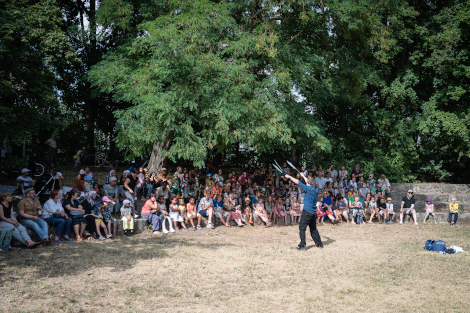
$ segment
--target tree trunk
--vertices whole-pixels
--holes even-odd
[[[154,173],[159,173],[164,164],[165,156],[164,151],[168,150],[169,147],[172,140],[173,134],[173,132],[170,132],[164,142],[159,142],[154,144],[153,147],[149,162],[148,169],[149,167],[149,173],[156,172]]]
[[[89,69],[97,60],[97,56],[96,25],[96,21],[95,17],[96,11],[96,0],[90,0],[90,7],[88,17],[90,30],[89,31],[89,40],[90,40],[88,52],[88,60],[87,65]],[[86,152],[89,154],[94,154],[95,152],[94,143],[95,119],[95,114],[94,109],[98,104],[97,99],[92,97],[88,94],[88,99],[84,101],[86,108],[87,130],[87,143],[88,147]],[[86,85],[89,90],[91,89],[90,85],[87,81]]]
[[[346,138],[348,133],[348,131],[347,126],[348,128],[346,116],[344,113],[340,115],[340,135],[342,138]]]
[[[297,165],[297,161],[296,150],[293,144],[291,146],[291,156],[290,161],[295,165]]]

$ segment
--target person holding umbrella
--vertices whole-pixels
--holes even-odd
[[[286,174],[285,177],[289,179],[299,186],[305,193],[304,206],[300,220],[299,227],[300,243],[296,249],[301,251],[305,251],[306,242],[305,233],[308,225],[309,227],[311,236],[315,243],[318,248],[324,248],[318,231],[316,227],[316,206],[315,206],[318,195],[319,189],[315,186],[315,182],[313,178],[309,178],[307,179],[303,173],[300,173],[302,177],[307,183],[306,185],[295,178],[291,176]]]

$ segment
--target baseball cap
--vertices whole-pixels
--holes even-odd
[[[413,190],[408,190],[408,193],[413,193]]]
[[[24,168],[21,170],[21,173],[30,172],[32,171],[26,168]]]
[[[85,180],[92,180],[92,177],[90,176],[86,176]]]
[[[393,198],[389,197],[388,196],[387,201],[392,201],[392,199]]]
[[[212,174],[210,173],[206,175],[208,176],[206,177],[212,177]]]
[[[111,200],[111,198],[110,200],[108,196],[104,196],[102,199],[103,202],[110,202]]]
[[[79,172],[80,176],[81,175],[86,173],[85,170],[81,169]]]

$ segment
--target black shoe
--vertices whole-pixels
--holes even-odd
[[[300,246],[296,247],[296,250],[302,251],[306,251],[306,248],[304,247],[298,247]]]
[[[129,236],[129,233],[126,231],[123,233],[127,236]]]
[[[132,232],[128,235],[130,236],[134,236],[135,235],[134,232]]]
[[[317,249],[318,248],[322,248],[321,249],[323,248],[323,244],[316,244]]]

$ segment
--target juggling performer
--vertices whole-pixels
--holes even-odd
[[[306,178],[304,174],[299,171],[289,162],[288,162],[290,166],[297,170],[300,174],[303,179],[305,180],[306,184],[302,183],[297,179],[287,174],[285,176],[298,185],[305,193],[304,206],[300,220],[299,227],[300,243],[296,249],[301,251],[305,251],[306,242],[305,233],[308,225],[309,226],[311,235],[313,240],[318,248],[324,248],[318,231],[316,227],[316,203],[318,195],[319,189],[315,185],[313,178]],[[277,161],[275,167],[278,167]]]

